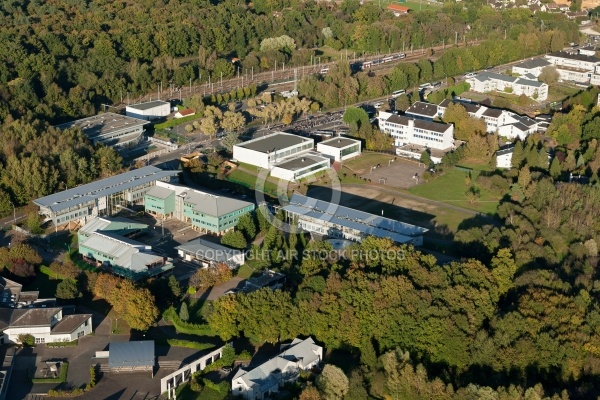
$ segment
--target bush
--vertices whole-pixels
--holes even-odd
[[[215,347],[214,344],[191,341],[178,339],[167,339],[166,342],[169,346],[176,347],[181,347],[194,349],[199,350],[204,350],[209,349]]]
[[[68,362],[62,362],[60,366],[59,378],[35,378],[31,379],[32,384],[33,383],[61,383],[66,382],[67,378],[68,370]],[[61,396],[64,397],[69,397],[67,396]]]
[[[35,344],[35,337],[30,334],[23,334],[18,336],[18,339],[24,346],[29,347],[33,347]]]
[[[72,390],[49,390],[48,393],[48,397],[60,397],[64,398],[69,397],[75,397],[84,394],[84,390],[80,388],[76,388]]]
[[[171,321],[176,329],[178,333],[182,333],[203,336],[216,336],[210,327],[206,324],[195,324],[187,322],[182,321],[177,314],[174,308],[172,306],[164,312],[163,317],[166,321]]]
[[[226,395],[229,391],[230,386],[228,381],[223,381],[219,383],[216,383],[209,379],[202,379],[204,386],[212,389],[224,395]]]

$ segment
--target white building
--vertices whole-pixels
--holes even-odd
[[[350,240],[359,242],[368,236],[388,238],[397,243],[405,243],[419,246],[423,245],[423,236],[428,229],[338,205],[294,193],[288,205],[282,207],[288,222],[296,221],[301,229],[320,235],[334,238]]]
[[[2,298],[0,305],[0,344],[20,343],[19,335],[32,335],[37,343],[69,342],[92,333],[92,314],[83,314],[63,315],[63,308],[54,306],[56,299],[38,299],[38,292],[21,292],[22,286],[16,282],[0,277],[0,287]]]
[[[90,140],[94,145],[99,143],[121,149],[134,146],[142,140],[144,131],[143,126],[149,123],[147,121],[114,113],[104,113],[74,121],[56,126],[56,128],[63,130],[75,127],[79,128]]]
[[[144,120],[148,120],[148,121],[156,119],[163,118],[169,115],[171,111],[171,107],[169,102],[158,100],[126,106],[126,114],[127,116]]]
[[[262,168],[269,169],[286,159],[309,151],[314,149],[314,140],[311,138],[307,138],[283,132],[276,132],[260,138],[254,139],[238,144],[233,147],[233,156],[235,160]]]
[[[579,49],[577,52],[573,51],[560,51],[546,55],[547,60],[555,65],[561,81],[575,82],[582,84],[595,84],[591,82],[599,79],[593,76],[596,72],[597,67],[600,66],[600,60],[587,49]]]
[[[320,156],[319,154],[310,152],[299,155],[296,157],[285,160],[276,165],[271,169],[270,174],[273,177],[288,181],[294,182],[330,168],[331,163],[330,159]]]
[[[230,248],[207,240],[202,238],[197,238],[187,243],[177,246],[178,254],[184,260],[197,263],[203,267],[211,267],[220,264],[224,264],[233,269],[237,268],[245,263],[245,252],[242,250]]]
[[[410,118],[423,120],[428,121],[432,121],[438,114],[438,109],[437,105],[424,102],[418,101],[413,104],[405,111],[405,115]]]
[[[358,140],[340,137],[336,137],[319,143],[317,145],[317,151],[324,156],[336,161],[342,161],[361,155],[361,142]]]
[[[466,79],[470,86],[472,91],[483,93],[494,91],[508,91],[518,96],[523,94],[535,100],[540,101],[546,100],[548,95],[548,84],[533,80],[514,77],[488,72],[482,72],[474,77]]]
[[[446,110],[451,103],[459,104],[465,108],[469,115],[473,118],[483,119],[486,124],[487,133],[497,133],[510,139],[520,138],[523,141],[529,134],[537,132],[539,127],[539,122],[528,117],[519,115],[511,111],[492,108],[476,103],[468,102],[459,102],[445,99],[438,105],[440,118],[442,118]]]
[[[250,400],[263,399],[269,397],[269,394],[278,392],[279,388],[285,384],[295,382],[299,377],[301,371],[306,371],[319,364],[323,357],[323,348],[315,343],[312,338],[302,340],[295,338],[290,345],[282,345],[280,354],[250,370],[240,368],[232,379],[231,388],[233,396],[240,396],[244,399]]]
[[[510,145],[502,149],[496,150],[496,164],[497,168],[501,168],[510,169],[512,166],[511,161],[512,163],[512,157],[514,150],[514,145]]]
[[[143,204],[145,193],[153,187],[157,181],[170,181],[179,171],[165,171],[153,166],[147,166],[141,168],[79,186],[34,200],[33,203],[40,207],[39,213],[58,226],[72,222],[77,222],[82,225],[88,220],[97,216],[110,216],[133,204]]]
[[[521,63],[517,64],[512,67],[512,73],[522,75],[520,76],[529,75],[533,76],[537,79],[541,73],[543,68],[553,65],[551,62],[543,58],[532,58]]]
[[[399,147],[408,144],[413,144],[441,150],[449,149],[454,146],[454,137],[453,139],[454,126],[450,124],[414,119],[405,116],[401,116],[386,112],[379,112],[379,128],[393,137],[395,146]]]

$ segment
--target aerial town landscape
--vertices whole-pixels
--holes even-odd
[[[81,399],[280,400],[557,400],[600,399],[600,0],[333,0],[51,1],[1,3],[0,131],[0,400]]]

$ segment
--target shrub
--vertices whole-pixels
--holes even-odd
[[[24,346],[29,347],[33,347],[35,344],[35,339],[33,335],[29,334],[22,334],[18,336],[18,339]]]
[[[84,394],[84,390],[80,388],[76,388],[72,390],[49,390],[48,393],[48,397],[63,397],[61,398],[70,397],[75,397]]]

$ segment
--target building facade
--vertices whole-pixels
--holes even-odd
[[[131,105],[126,106],[126,116],[149,121],[166,117],[171,113],[171,107],[169,102],[158,100],[153,101]]]
[[[428,230],[424,228],[360,211],[339,205],[335,205],[330,203],[294,193],[288,205],[282,207],[287,220],[291,223],[296,221],[299,228],[322,236],[349,240],[359,242],[369,236],[388,238],[398,243],[405,243],[420,246],[423,242],[423,236]]]
[[[442,150],[451,149],[454,145],[454,136],[453,138],[454,126],[451,124],[439,123],[430,121],[418,120],[385,112],[380,112],[378,117],[379,121],[379,128],[383,131],[391,135],[394,139],[394,145],[398,147],[408,144],[413,144],[423,146],[434,149]]]
[[[512,155],[514,151],[514,147],[515,146],[511,145],[496,151],[496,167],[499,168],[508,169],[512,168]]]
[[[240,217],[254,210],[254,204],[246,201],[212,194],[185,187],[164,182],[158,182],[153,190],[146,193],[144,202],[146,211],[161,219],[173,217],[179,220],[190,223],[193,229],[202,232],[221,235],[235,227]]]
[[[553,65],[551,62],[543,58],[533,58],[512,66],[512,73],[522,75],[520,76],[529,75],[538,78],[542,72],[543,68]]]
[[[320,172],[328,170],[330,167],[331,162],[329,158],[325,158],[318,154],[310,152],[298,156],[284,161],[276,165],[271,169],[270,174],[273,177],[292,182],[296,182]]]
[[[329,158],[334,161],[342,161],[356,157],[361,154],[361,143],[359,140],[347,138],[337,137],[321,142],[317,144],[317,151],[322,155]]]
[[[37,199],[32,202],[40,208],[39,213],[44,216],[46,220],[51,220],[56,227],[73,223],[80,226],[84,224],[90,219],[99,216],[111,216],[126,208],[136,204],[143,204],[144,196],[158,181],[170,181],[177,175],[179,171],[167,171],[151,166],[144,167],[86,184]]]
[[[238,144],[233,147],[233,158],[238,161],[262,168],[269,169],[287,159],[300,154],[308,152],[314,149],[314,140],[311,138],[307,138],[283,132],[277,132],[255,139]]]

